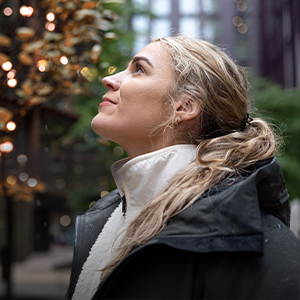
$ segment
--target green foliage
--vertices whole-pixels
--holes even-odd
[[[112,11],[117,16],[114,22],[113,32],[117,38],[111,38],[103,39],[101,45],[102,49],[99,64],[100,76],[97,80],[90,82],[88,94],[82,94],[72,98],[72,107],[80,116],[79,120],[72,126],[67,135],[64,136],[62,144],[70,147],[74,153],[82,156],[85,160],[84,164],[85,170],[83,174],[79,176],[73,174],[71,179],[72,183],[68,191],[68,196],[70,207],[78,212],[84,212],[92,201],[97,200],[100,196],[101,190],[105,190],[110,191],[116,188],[115,184],[110,172],[109,167],[112,163],[126,155],[119,146],[99,138],[91,129],[91,122],[96,114],[103,95],[106,91],[101,82],[101,78],[109,75],[109,68],[112,67],[118,72],[125,69],[127,64],[131,59],[134,40],[134,34],[130,27],[130,21],[133,14],[139,12],[133,5],[131,0],[126,0],[122,5],[121,1],[102,1],[103,13]],[[106,184],[98,184],[101,179],[107,180]],[[78,181],[80,176],[80,182]]]
[[[300,196],[300,188],[299,184],[300,180],[300,121],[299,115],[300,107],[300,90],[294,89],[286,91],[278,85],[261,78],[251,78],[252,89],[252,93],[257,111],[256,115],[276,125],[280,128],[285,145],[284,152],[278,157],[283,171],[286,183],[291,199],[293,199]]]

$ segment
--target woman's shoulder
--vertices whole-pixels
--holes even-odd
[[[198,200],[180,213],[169,220],[169,222],[157,237],[162,242],[174,246],[197,252],[216,251],[249,251],[259,253],[263,253],[263,243],[264,229],[262,225],[262,215],[264,214],[272,216],[272,220],[289,226],[288,194],[284,182],[283,178],[279,172],[280,168],[276,158],[271,158],[257,163],[253,168],[252,172],[238,178],[228,178],[205,193],[199,196]],[[186,249],[188,244],[190,249]]]

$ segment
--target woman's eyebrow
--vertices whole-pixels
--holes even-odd
[[[129,63],[127,65],[128,68],[128,65],[131,63],[133,64],[137,62],[138,61],[142,60],[146,62],[147,62],[147,64],[153,68],[154,68],[152,64],[148,58],[143,56],[136,56],[132,59],[133,60]]]

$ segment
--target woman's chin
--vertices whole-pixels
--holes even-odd
[[[97,114],[93,119],[91,123],[91,127],[95,133],[101,136],[102,136],[101,132],[103,131],[103,124],[100,124],[103,122],[101,122],[99,114]]]

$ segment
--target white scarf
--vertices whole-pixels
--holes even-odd
[[[114,163],[112,167],[112,174],[114,178],[121,196],[126,195],[127,210],[124,217],[122,213],[122,203],[115,209],[106,223],[90,251],[88,258],[84,264],[76,286],[72,300],[90,300],[96,291],[100,283],[101,271],[108,263],[119,246],[129,224],[132,220],[155,196],[159,192],[168,184],[174,175],[187,166],[196,159],[196,145],[177,145],[165,148],[136,157],[130,160],[127,158]]]

